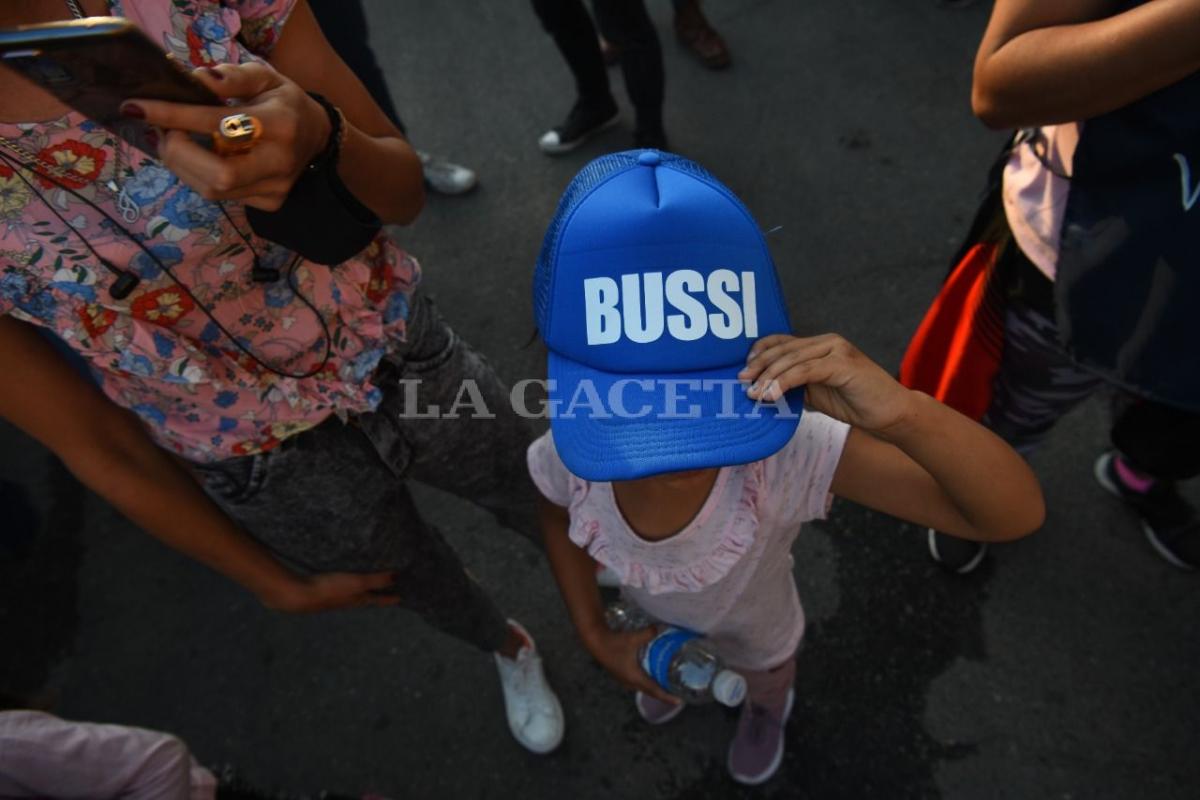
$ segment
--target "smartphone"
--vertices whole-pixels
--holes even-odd
[[[158,46],[130,21],[115,17],[92,17],[85,19],[0,29],[0,63],[48,91],[70,107],[82,113],[136,147],[148,152],[145,123],[122,116],[119,110],[122,101],[136,97],[190,104],[221,105],[222,101],[190,74],[190,70]]]

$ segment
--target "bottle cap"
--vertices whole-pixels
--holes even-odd
[[[739,674],[730,670],[723,670],[716,675],[713,681],[712,688],[714,699],[727,707],[734,707],[742,703],[747,691],[747,684],[745,678]]]

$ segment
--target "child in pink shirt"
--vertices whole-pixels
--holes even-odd
[[[621,684],[637,691],[637,709],[649,723],[664,723],[683,708],[641,669],[639,651],[656,633],[609,631],[595,579],[597,562],[619,577],[624,595],[658,621],[703,633],[750,687],[728,758],[733,778],[752,785],[771,778],[783,758],[783,730],[793,703],[794,656],[805,629],[789,551],[804,522],[825,516],[833,493],[901,518],[979,541],[1007,540],[1026,535],[1040,525],[1044,509],[1038,484],[1021,458],[988,430],[925,395],[909,390],[839,336],[792,337],[775,269],[758,228],[734,195],[696,164],[658,151],[633,151],[597,159],[569,186],[543,246],[534,288],[539,330],[548,347],[551,431],[528,448],[529,469],[543,497],[541,517],[548,556],[575,627],[585,647]]]

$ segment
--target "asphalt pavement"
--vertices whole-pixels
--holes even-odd
[[[0,477],[28,486],[44,518],[30,558],[0,563],[0,690],[38,696],[65,717],[143,725],[180,734],[204,763],[233,763],[257,785],[290,792],[373,790],[392,797],[653,798],[749,797],[858,798],[1192,798],[1200,794],[1197,742],[1198,584],[1151,553],[1133,518],[1104,494],[1091,477],[1092,460],[1107,446],[1106,401],[1101,396],[1069,416],[1035,459],[1050,509],[1042,532],[996,552],[982,572],[963,579],[945,575],[928,560],[922,531],[840,501],[828,521],[806,528],[795,549],[796,572],[811,627],[798,669],[798,698],[781,773],[763,788],[742,790],[725,775],[724,758],[735,717],[714,707],[696,708],[661,729],[641,723],[630,699],[576,644],[546,563],[533,548],[474,508],[428,489],[418,499],[502,606],[535,634],[567,713],[567,741],[549,758],[526,754],[508,735],[491,659],[430,631],[405,611],[377,610],[296,617],[265,611],[243,590],[158,544],[77,485],[40,447],[0,426]],[[663,39],[668,76],[666,121],[673,148],[705,165],[745,200],[768,236],[800,332],[838,331],[893,369],[964,233],[1001,137],[975,122],[969,107],[970,62],[987,16],[986,3],[955,11],[933,1],[707,0],[708,14],[734,50],[732,70],[707,72],[673,41],[667,0],[648,0]],[[537,248],[560,191],[588,158],[630,146],[631,115],[617,70],[611,73],[624,113],[623,124],[574,154],[551,160],[536,149],[538,134],[565,115],[573,99],[570,76],[525,2],[369,0],[372,40],[416,144],[477,168],[483,185],[465,199],[433,197],[418,222],[398,235],[425,266],[426,286],[452,324],[510,380],[542,375],[539,350],[525,345],[533,331],[529,286]]]

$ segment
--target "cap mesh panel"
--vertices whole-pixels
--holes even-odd
[[[547,331],[552,273],[551,267],[561,236],[575,209],[590,192],[608,178],[637,165],[637,155],[623,152],[597,158],[584,167],[570,183],[560,199],[556,212],[546,232],[537,262],[533,284],[534,292],[533,302],[536,324],[543,333]]]

